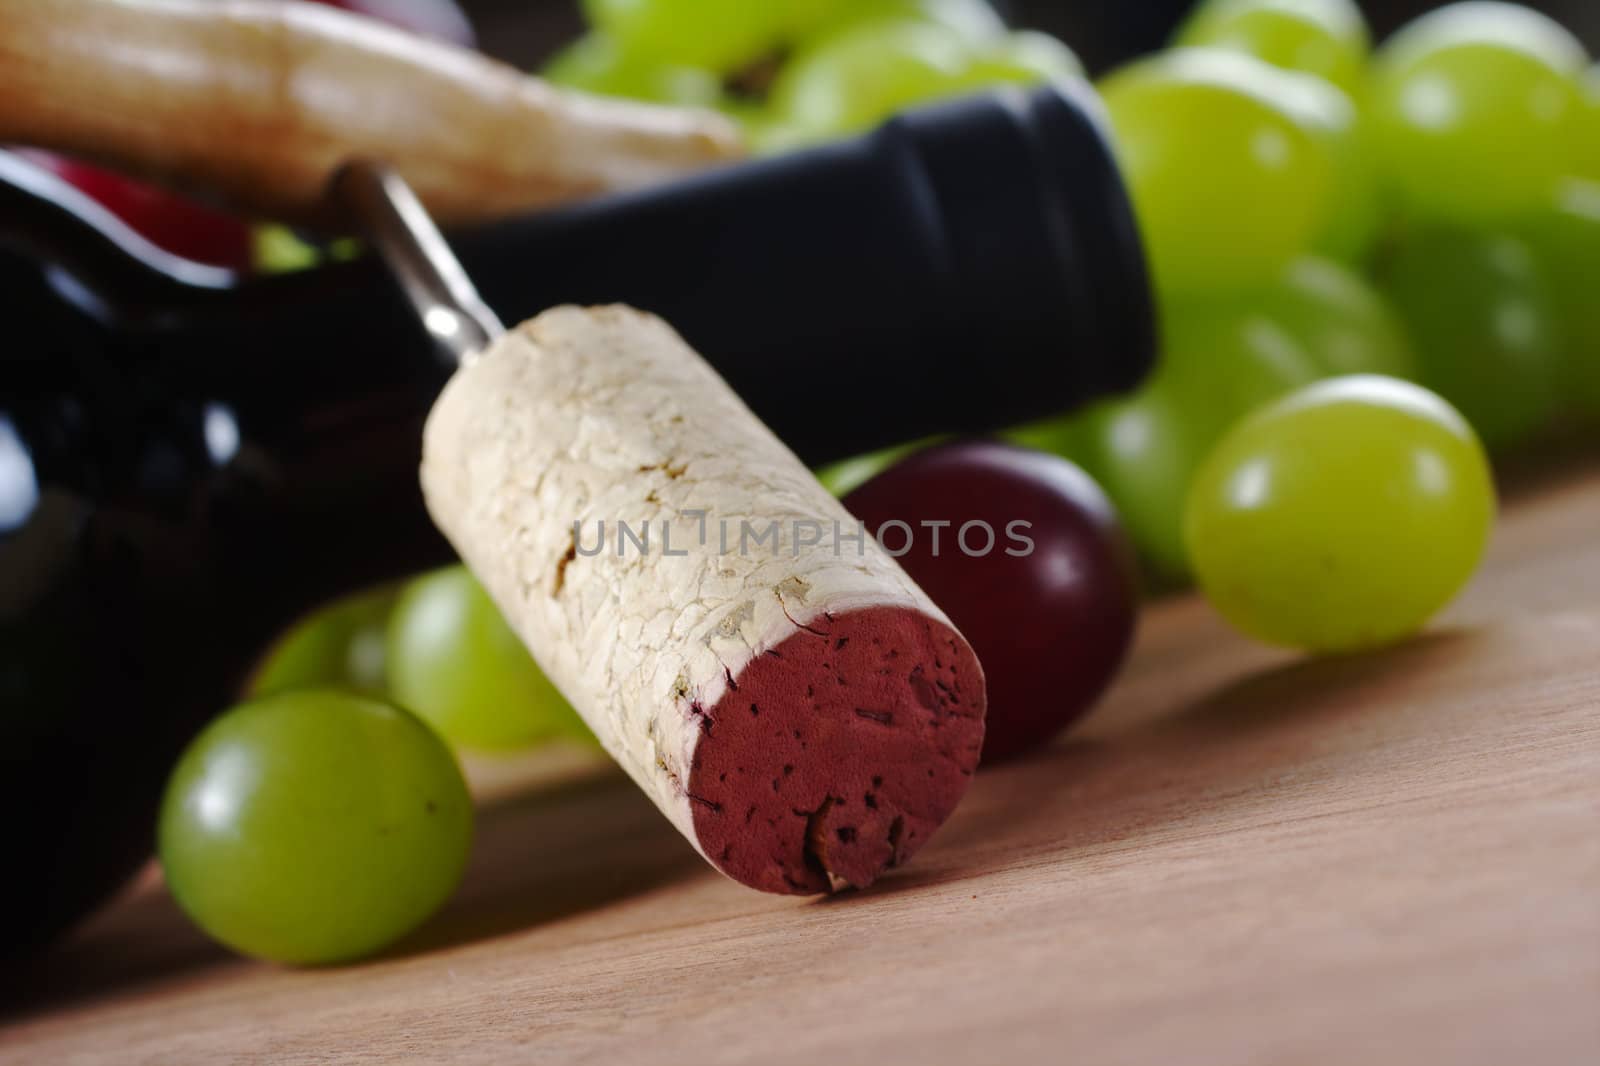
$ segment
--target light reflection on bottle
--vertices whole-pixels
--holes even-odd
[[[0,413],[0,535],[19,528],[28,521],[38,503],[39,488],[32,460],[9,416]]]
[[[214,464],[218,467],[226,466],[237,454],[240,446],[240,429],[233,413],[224,403],[212,402],[205,406],[203,416],[203,432],[208,452]]]

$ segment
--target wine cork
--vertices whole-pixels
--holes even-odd
[[[765,891],[803,894],[868,884],[915,853],[955,808],[976,769],[983,736],[984,678],[973,651],[947,618],[667,324],[627,307],[554,309],[520,326],[458,372],[438,400],[426,427],[422,479],[429,510],[556,685],[571,701],[607,750],[709,862],[734,879]]]

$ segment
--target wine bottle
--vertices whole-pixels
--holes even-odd
[[[183,742],[231,700],[258,649],[295,616],[338,593],[428,568],[451,557],[423,510],[416,475],[422,421],[450,370],[378,262],[364,259],[246,283],[161,256],[72,189],[12,159],[0,166],[0,286],[8,305],[0,351],[0,794],[15,817],[8,850],[23,896],[0,935],[8,952],[45,942],[105,895],[146,855],[158,789]],[[1138,236],[1111,154],[1085,95],[1059,87],[980,97],[906,115],[861,139],[453,235],[455,249],[492,308],[512,323],[558,303],[628,302],[672,321],[802,458],[818,462],[937,432],[989,430],[1050,414],[1139,382],[1154,358],[1151,303]]]

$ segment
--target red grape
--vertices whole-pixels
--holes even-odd
[[[990,764],[1041,745],[1088,711],[1113,679],[1129,648],[1137,617],[1137,583],[1134,559],[1109,500],[1088,475],[1063,458],[996,442],[966,441],[937,446],[902,461],[851,493],[843,502],[893,555],[902,552],[900,563],[961,630],[977,652],[987,677],[989,705],[983,760]]]
[[[109,210],[134,230],[166,252],[197,262],[243,271],[251,264],[252,244],[250,229],[243,220],[168,191],[86,163],[44,152],[28,152],[26,157],[45,166]]]

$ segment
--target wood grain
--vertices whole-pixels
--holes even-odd
[[[1490,563],[1472,589],[1427,636],[1384,654],[1311,662],[1242,641],[1192,598],[1152,609],[1128,675],[1087,727],[1033,760],[982,774],[964,806],[914,864],[871,892],[809,902],[762,896],[714,876],[629,783],[612,773],[571,777],[491,808],[467,885],[453,906],[392,956],[350,969],[298,973],[230,959],[192,932],[152,878],[23,976],[0,1039],[0,1062],[426,1062],[963,1063],[1571,1063],[1594,1061],[1600,1042],[1600,469],[1591,465],[1522,495],[1504,523]]]

